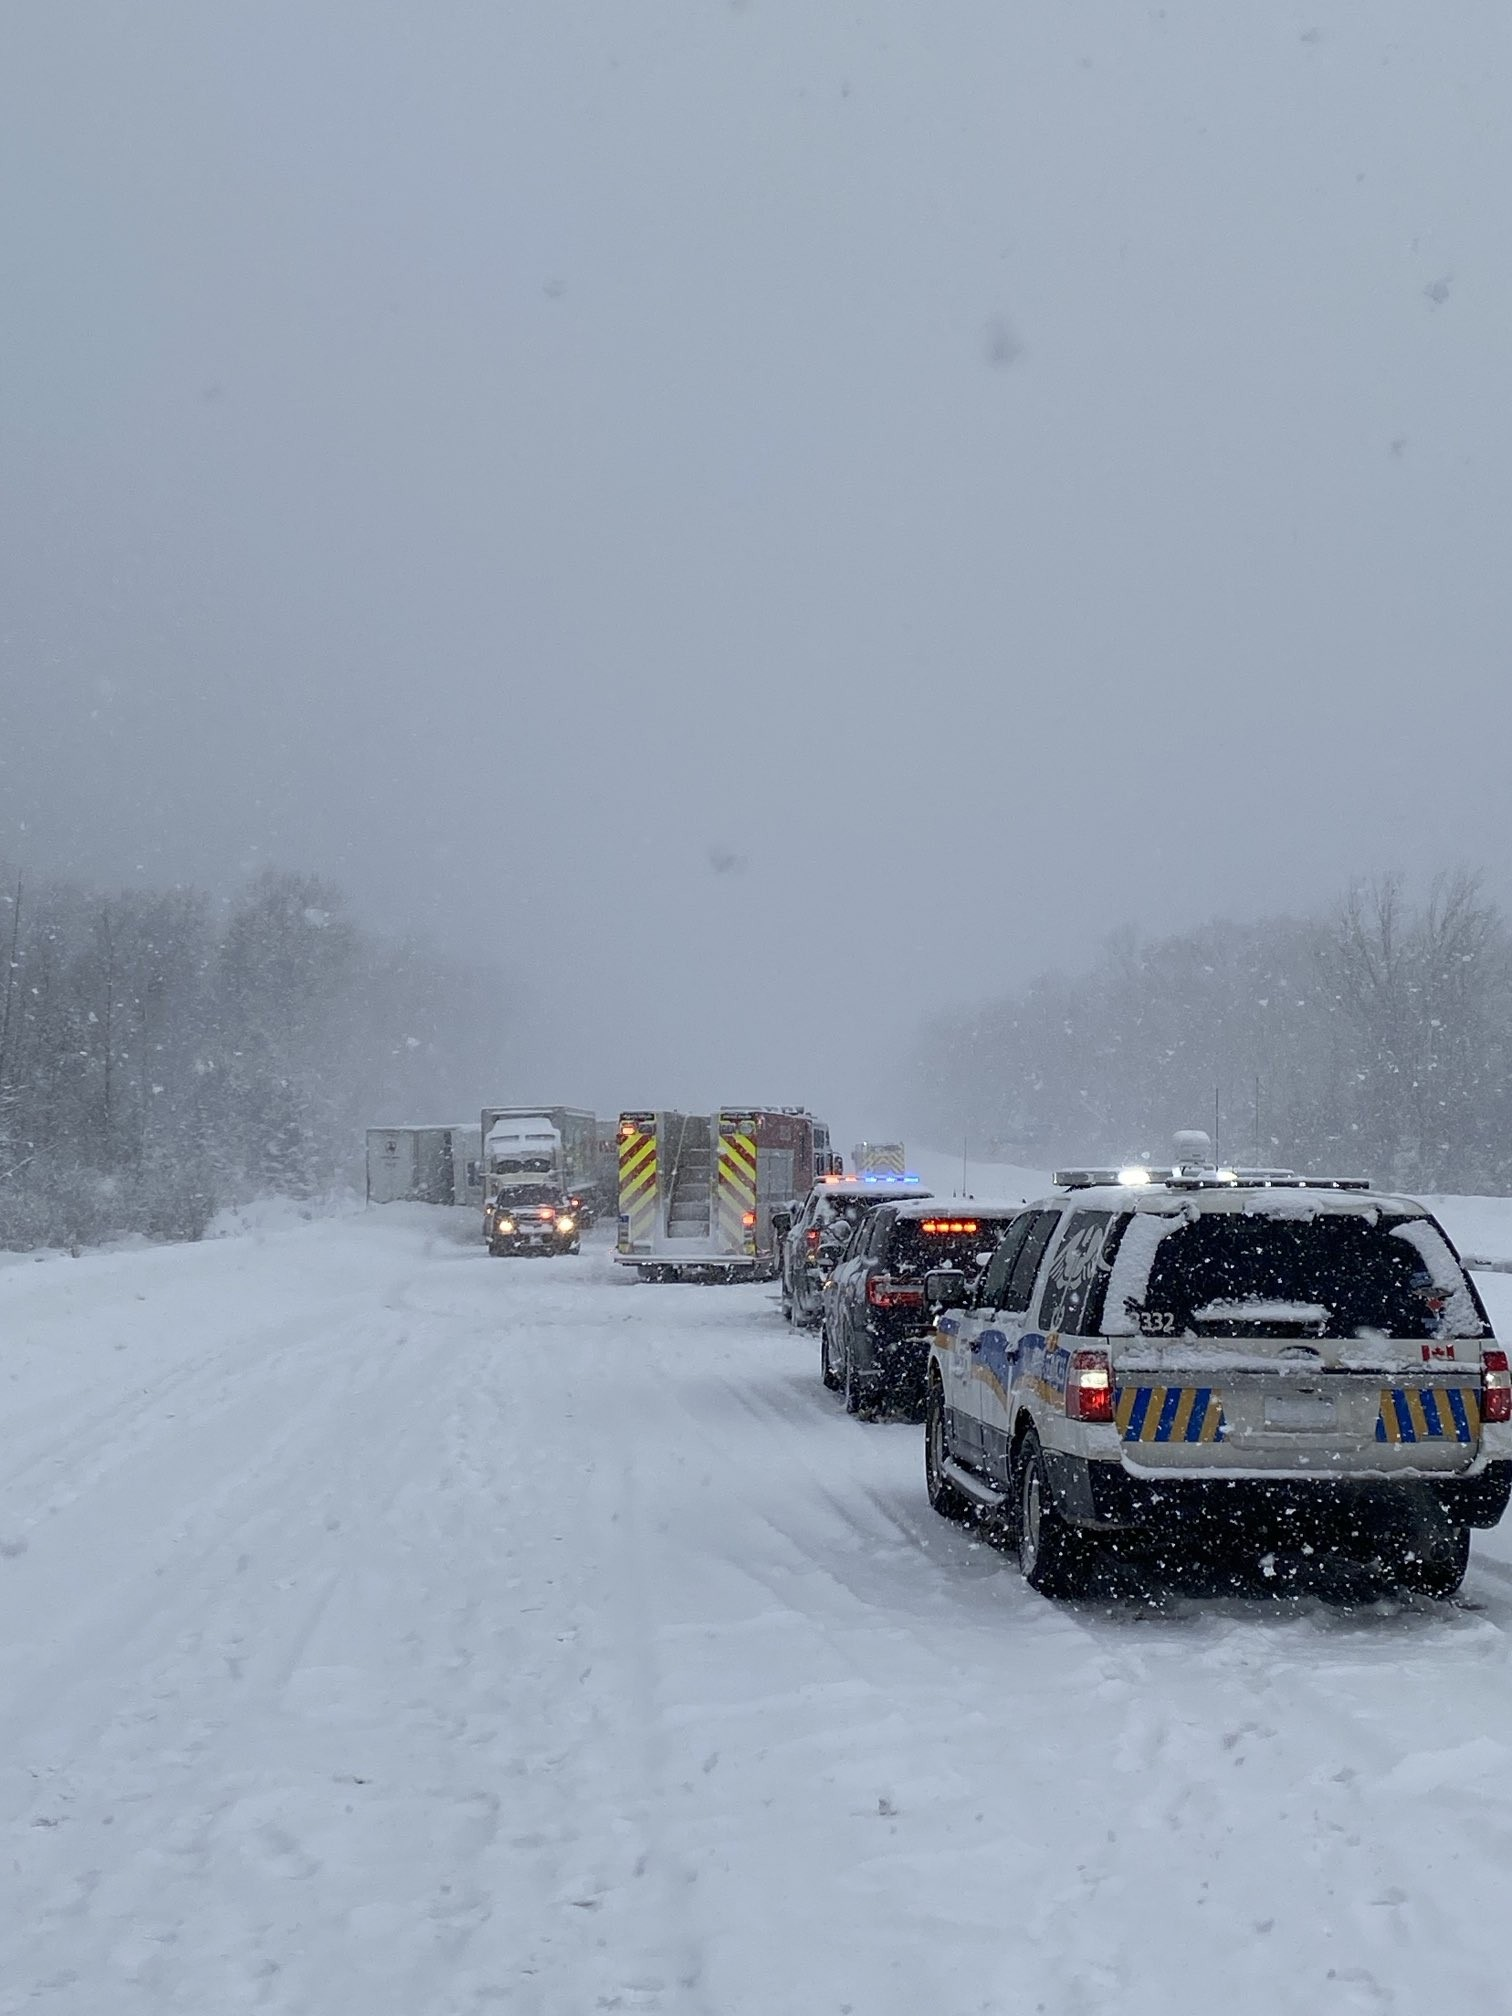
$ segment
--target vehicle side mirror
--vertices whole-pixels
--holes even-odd
[[[791,1229],[794,1214],[789,1210],[773,1210],[770,1214],[770,1223],[774,1234],[780,1238],[785,1238]]]
[[[942,1308],[956,1308],[966,1306],[971,1296],[966,1276],[956,1269],[940,1269],[929,1272],[925,1278],[925,1291],[928,1301]]]

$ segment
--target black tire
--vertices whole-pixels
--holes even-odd
[[[1076,1596],[1084,1584],[1089,1549],[1084,1537],[1061,1516],[1050,1487],[1038,1437],[1030,1429],[1021,1444],[1017,1469],[1018,1543],[1020,1568],[1026,1582],[1038,1593],[1052,1600]]]
[[[843,1379],[833,1368],[830,1352],[830,1343],[828,1326],[824,1324],[821,1328],[820,1347],[820,1359],[821,1379],[825,1388],[830,1391],[839,1391],[843,1384]]]
[[[944,1472],[943,1463],[950,1453],[941,1379],[933,1374],[929,1377],[925,1411],[925,1465],[926,1487],[930,1505],[940,1516],[953,1521],[963,1521],[969,1517],[973,1509],[971,1502]]]
[[[490,1241],[488,1245],[488,1251],[489,1257],[503,1257],[504,1253],[504,1248],[495,1241]]]
[[[1402,1587],[1416,1593],[1439,1599],[1451,1598],[1460,1588],[1468,1567],[1471,1541],[1471,1528],[1462,1525],[1450,1527],[1433,1542],[1426,1540],[1402,1556],[1398,1563],[1396,1579]]]
[[[847,1414],[866,1420],[876,1420],[879,1410],[879,1402],[875,1392],[862,1381],[855,1363],[848,1339],[843,1350],[844,1390],[844,1403]]]
[[[794,1322],[794,1310],[791,1296],[784,1279],[780,1293],[781,1314],[784,1321],[791,1326]]]

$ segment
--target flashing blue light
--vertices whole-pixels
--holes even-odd
[[[859,1179],[868,1183],[916,1183],[921,1180],[915,1173],[900,1174],[888,1172],[867,1172]]]

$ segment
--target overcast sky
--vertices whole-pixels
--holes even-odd
[[[1512,13],[1504,2],[865,0],[256,0],[14,1],[0,20],[0,858],[113,883],[191,878],[221,889],[268,861],[333,875],[370,921],[497,961],[528,997],[501,1025],[499,1095],[615,1105],[810,1100],[846,1127],[887,1127],[887,1068],[920,1012],[1088,957],[1106,931],[1316,906],[1355,873],[1483,863],[1494,895],[1512,899],[1507,780],[1512,729]]]

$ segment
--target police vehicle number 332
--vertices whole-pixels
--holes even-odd
[[[1169,1556],[1224,1550],[1344,1553],[1425,1594],[1450,1595],[1466,1572],[1471,1528],[1495,1525],[1512,1493],[1512,1379],[1474,1286],[1437,1221],[1412,1199],[1374,1194],[1362,1183],[1185,1165],[1166,1170],[1073,1171],[1055,1177],[1055,1191],[1015,1217],[968,1300],[960,1284],[931,1276],[938,1315],[926,1378],[926,1473],[931,1503],[947,1517],[989,1511],[1009,1525],[1029,1584],[1048,1596],[1074,1594],[1107,1544]]]

